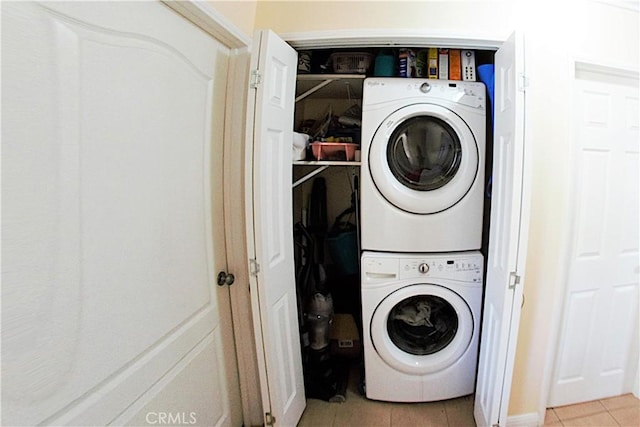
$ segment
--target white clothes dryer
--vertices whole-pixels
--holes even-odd
[[[444,252],[481,249],[486,137],[486,90],[483,83],[475,82],[396,78],[367,78],[364,83],[363,95],[361,199],[362,250],[397,252]]]
[[[362,258],[362,299],[366,397],[376,400],[402,402],[427,402],[453,398],[473,393],[476,375],[483,283],[483,255],[476,251],[451,254],[397,254],[364,252]]]

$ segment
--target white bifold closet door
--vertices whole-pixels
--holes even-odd
[[[265,426],[274,422],[278,425],[292,426],[298,423],[306,404],[298,319],[293,246],[292,197],[291,191],[292,173],[291,158],[297,61],[297,52],[270,30],[255,31],[251,68],[253,76],[249,97],[247,133],[247,169],[247,229],[249,258],[253,261],[254,270],[251,279],[252,305],[263,406],[265,413]]]
[[[487,258],[486,287],[483,313],[482,330],[474,408],[474,416],[478,426],[502,426],[506,424],[521,307],[524,266],[526,255],[526,234],[520,231],[528,229],[528,202],[527,176],[524,139],[524,51],[522,35],[514,33],[495,54],[495,107],[494,150],[492,180],[491,223]]]

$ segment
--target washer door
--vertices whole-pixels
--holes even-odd
[[[431,104],[414,104],[397,110],[387,117],[376,131],[373,137],[369,153],[369,167],[373,182],[384,198],[399,209],[416,214],[430,214],[440,212],[449,208],[457,203],[468,193],[476,178],[479,156],[477,142],[467,124],[455,113],[444,107]]]
[[[371,338],[376,351],[385,362],[396,370],[413,375],[419,375],[437,372],[454,364],[465,352],[469,346],[472,338],[474,325],[471,310],[464,300],[456,293],[442,286],[431,284],[416,284],[399,289],[388,296],[378,305],[371,319]]]

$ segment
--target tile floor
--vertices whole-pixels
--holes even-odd
[[[546,413],[544,426],[563,426],[567,427],[580,426],[588,426],[605,427],[612,426],[635,427],[640,426],[640,401],[630,394],[620,396],[572,405],[552,408],[547,409]]]
[[[413,426],[428,427],[454,427],[475,426],[473,415],[473,395],[440,402],[416,403],[390,403],[369,400],[362,396],[357,389],[360,374],[358,370],[351,369],[347,389],[346,399],[345,403],[334,403],[313,399],[308,399],[306,408],[297,427],[329,427],[333,426],[370,427],[409,427]]]
[[[333,426],[372,427],[380,426],[389,427],[460,427],[475,426],[473,415],[473,395],[440,402],[416,403],[394,403],[371,401],[362,396],[357,389],[359,373],[352,369],[350,373],[345,403],[333,403],[308,398],[306,407],[298,427],[329,427]],[[547,409],[544,426],[589,426],[604,427],[611,426],[640,427],[640,400],[629,394],[617,397],[567,406]]]

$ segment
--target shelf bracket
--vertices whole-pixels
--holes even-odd
[[[296,103],[300,101],[315,92],[326,86],[336,80],[337,79],[327,79],[318,84],[295,98]]]
[[[293,183],[292,187],[294,188],[310,179],[325,170],[330,166],[328,165],[322,165],[324,166],[320,166],[316,169],[299,179]]]

